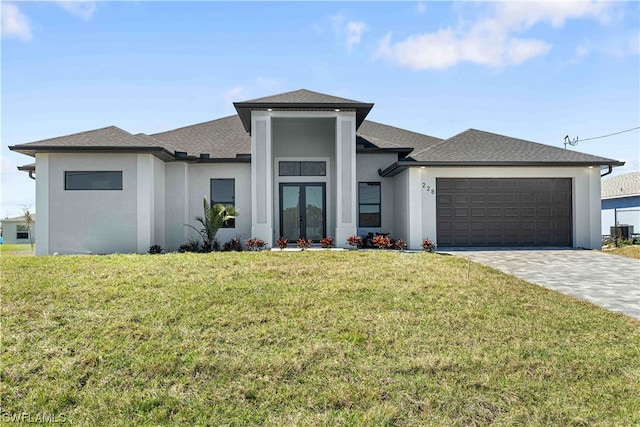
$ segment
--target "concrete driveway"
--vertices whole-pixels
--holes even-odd
[[[510,249],[464,249],[450,249],[439,251],[467,258],[539,285],[588,301],[612,311],[623,312],[640,320],[640,261],[597,251],[576,249]]]

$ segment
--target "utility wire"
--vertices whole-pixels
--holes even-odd
[[[640,129],[640,125],[639,127],[637,127],[621,131],[613,133],[606,135],[595,137],[581,139],[578,141],[582,142],[585,141],[598,139],[608,137],[635,130]]]

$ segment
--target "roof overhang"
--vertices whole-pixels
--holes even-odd
[[[270,110],[275,111],[333,111],[337,110],[344,111],[355,111],[356,117],[356,130],[360,126],[374,105],[373,103],[293,103],[271,102],[234,102],[234,106],[246,131],[251,133],[251,111],[266,111]]]
[[[29,156],[35,157],[36,153],[149,153],[165,161],[175,160],[174,154],[162,147],[137,147],[133,146],[125,147],[86,146],[55,146],[19,145],[17,146],[9,146],[9,149]]]
[[[486,161],[478,162],[462,162],[440,161],[410,161],[406,160],[396,162],[385,169],[377,171],[381,177],[392,177],[409,168],[414,167],[585,167],[589,166],[596,167],[600,167],[604,165],[598,163],[588,162],[545,162],[541,161],[515,162],[490,162]],[[626,163],[616,161],[605,166],[622,166]]]
[[[18,166],[17,169],[21,171],[32,172],[34,172],[36,164],[35,163],[31,163],[31,164],[24,165],[22,166]]]

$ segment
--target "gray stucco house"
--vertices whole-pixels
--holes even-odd
[[[35,236],[36,214],[31,214],[32,223],[27,228],[25,216],[6,218],[1,220],[2,226],[2,244],[26,244],[35,243]]]
[[[114,126],[9,147],[36,159],[35,166],[23,168],[36,176],[38,254],[95,252],[146,252],[153,243],[173,251],[190,237],[191,232],[185,225],[201,214],[203,195],[218,203],[235,205],[240,215],[231,226],[220,231],[221,242],[234,236],[263,238],[271,247],[280,235],[292,240],[302,237],[316,241],[327,236],[334,237],[338,246],[345,246],[349,235],[384,232],[405,240],[411,248],[419,248],[424,237],[434,239],[439,246],[559,246],[600,248],[600,171],[624,164],[618,161],[472,129],[445,140],[366,120],[373,104],[302,90],[234,103],[237,115],[155,134],[131,134]]]

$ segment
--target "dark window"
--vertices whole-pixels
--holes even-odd
[[[122,171],[65,171],[65,190],[122,190],[123,188]]]
[[[225,206],[231,206],[235,207],[235,179],[211,179],[211,204],[221,204]],[[224,223],[223,228],[235,228],[235,219],[232,219]]]
[[[380,182],[359,182],[359,227],[381,227],[381,203]]]
[[[29,238],[29,234],[28,229],[26,225],[17,225],[17,228],[16,239],[27,239]]]
[[[326,176],[326,162],[322,161],[279,161],[279,176]]]

